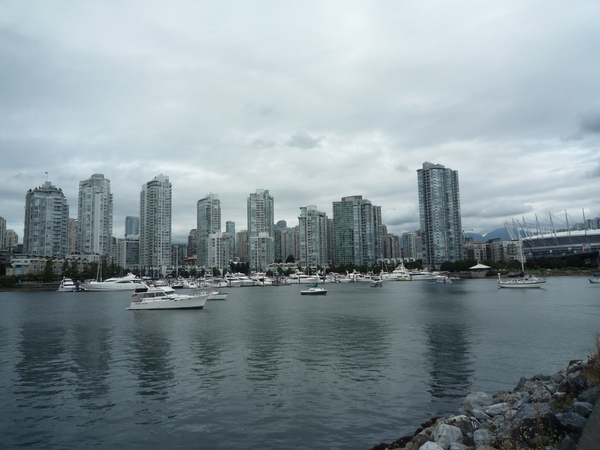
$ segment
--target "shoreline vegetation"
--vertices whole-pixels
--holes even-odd
[[[512,391],[503,391],[492,395],[482,392],[471,393],[464,400],[456,415],[433,418],[423,424],[411,435],[402,437],[393,442],[376,444],[371,450],[405,449],[414,450],[576,450],[583,441],[589,442],[590,436],[580,439],[600,395],[600,334],[596,333],[594,344],[596,352],[585,361],[571,360],[565,369],[551,375],[536,375],[528,379],[522,377]]]

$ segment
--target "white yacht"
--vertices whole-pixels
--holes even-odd
[[[85,290],[93,292],[123,291],[133,291],[138,288],[148,287],[143,282],[143,280],[129,272],[126,276],[112,278],[102,281],[91,281],[82,283],[81,286]]]
[[[411,281],[411,276],[409,272],[402,263],[396,267],[391,273],[382,275],[384,279],[395,281]]]
[[[61,281],[58,290],[58,292],[74,292],[78,289],[77,288],[76,284],[74,283],[72,279],[64,277]]]
[[[209,293],[205,292],[197,292],[189,294],[179,294],[172,288],[168,286],[154,287],[150,287],[146,286],[147,289],[139,288],[134,291],[133,300],[127,309],[132,310],[157,310],[180,309],[202,309],[209,297]]]

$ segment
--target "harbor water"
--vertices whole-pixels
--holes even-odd
[[[326,284],[327,296],[300,296],[300,286],[232,288],[226,301],[208,301],[204,310],[175,311],[128,311],[131,293],[1,292],[0,297],[0,432],[3,448],[31,447],[40,449],[103,448],[162,449],[167,448],[366,449],[411,433],[423,422],[439,414],[456,412],[465,396],[474,391],[494,392],[513,388],[522,376],[553,373],[565,367],[570,359],[584,359],[594,352],[594,336],[600,329],[600,284],[592,285],[583,277],[551,277],[543,288],[518,290],[498,289],[494,280],[461,280],[443,286],[432,282],[386,282],[382,288],[371,288],[369,283]]]

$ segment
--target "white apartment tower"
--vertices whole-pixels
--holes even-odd
[[[161,174],[142,186],[140,197],[140,231],[139,244],[140,266],[143,273],[155,276],[164,276],[167,268],[171,265],[171,236],[172,214],[172,186],[167,176]]]
[[[210,267],[209,260],[209,236],[214,233],[221,232],[221,205],[217,194],[210,193],[197,202],[197,238],[196,242],[197,258],[197,267]]]
[[[299,226],[299,261],[301,266],[316,268],[318,266],[323,267],[327,267],[327,218],[325,213],[318,211],[315,205],[310,205],[305,207],[300,207]]]
[[[255,193],[250,194],[247,200],[248,253],[250,268],[254,270],[266,269],[268,265],[274,262],[274,198],[270,196],[268,190],[257,189]]]
[[[43,185],[27,192],[26,196],[23,247],[24,253],[29,255],[44,256],[56,258],[65,258],[68,250],[68,239],[69,209],[67,201],[61,190],[47,181]]]
[[[462,240],[462,232],[458,172],[450,169],[442,165],[425,162],[422,169],[417,169],[420,221],[423,256],[423,264],[438,269],[445,261],[454,262],[463,259]]]
[[[110,181],[104,178],[103,174],[93,174],[90,178],[79,183],[78,211],[77,234],[77,251],[83,254],[89,254],[110,255],[110,251],[112,239],[113,223],[113,197],[110,191]]]

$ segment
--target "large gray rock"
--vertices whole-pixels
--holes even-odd
[[[473,432],[474,428],[474,424],[472,420],[468,416],[464,415],[459,415],[450,418],[446,420],[447,425],[452,425],[458,427],[465,436]]]
[[[453,443],[448,450],[469,450],[469,447],[463,444],[459,443]]]
[[[418,450],[444,450],[444,449],[434,442],[427,442],[418,448],[420,449]]]
[[[573,433],[580,434],[583,429],[586,425],[587,419],[575,412],[568,412],[566,413],[562,413],[556,414],[556,420],[557,418],[559,428],[569,433]]]
[[[475,449],[483,445],[491,445],[494,438],[494,435],[488,430],[483,428],[475,431],[473,437],[475,445]]]
[[[455,426],[442,423],[435,428],[432,434],[433,440],[441,447],[445,450],[448,450],[451,444],[457,442],[462,443],[463,439],[463,435],[460,429]]]
[[[486,407],[482,410],[489,416],[494,416],[505,413],[511,409],[511,405],[508,403],[498,403]]]
[[[591,403],[587,402],[574,402],[572,406],[573,411],[581,415],[586,418],[588,418],[593,410],[593,406]]]
[[[547,403],[540,403],[534,404],[530,403],[522,406],[517,412],[514,417],[514,423],[515,429],[523,438],[530,438],[535,435],[542,433],[546,430],[555,428],[557,424],[556,417]]]
[[[465,398],[463,406],[467,412],[472,413],[474,409],[482,409],[487,406],[491,405],[493,403],[493,399],[487,394],[483,392],[476,392],[470,394]]]

